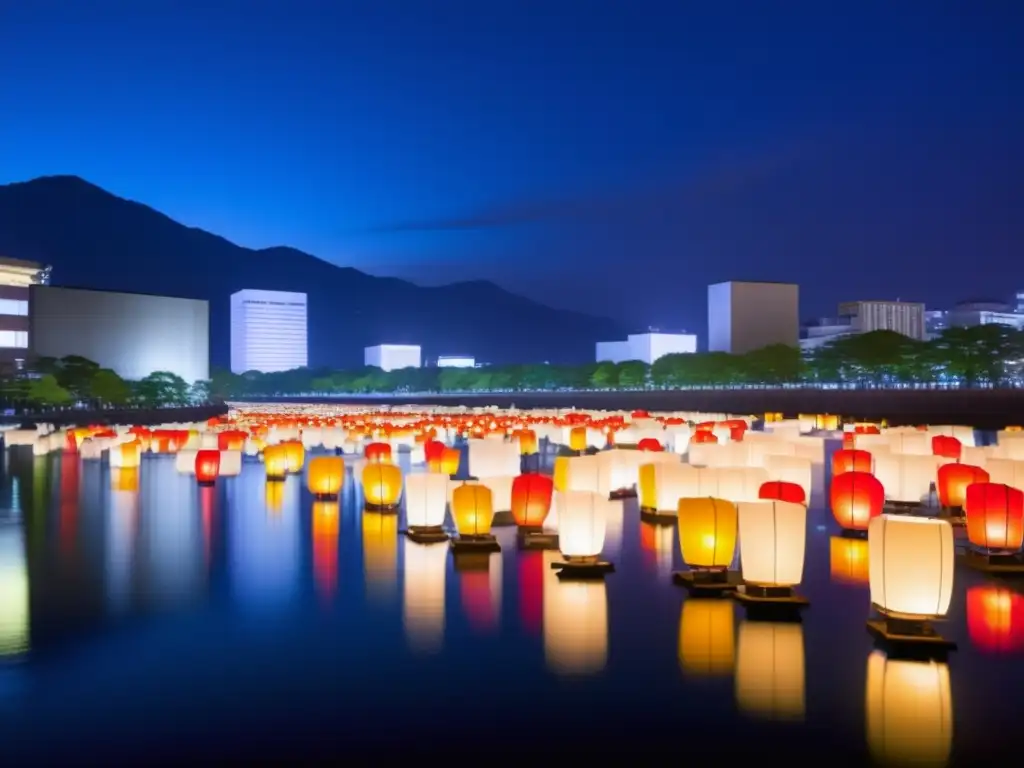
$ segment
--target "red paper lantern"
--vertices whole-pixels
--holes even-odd
[[[932,436],[931,445],[933,455],[959,461],[962,453],[962,445],[959,439],[951,436],[941,435]]]
[[[961,508],[965,505],[967,487],[975,483],[988,483],[990,478],[988,471],[976,466],[957,463],[944,464],[938,469],[936,482],[939,501],[941,506],[949,508]]]
[[[424,456],[429,471],[435,472],[439,472],[445,448],[444,443],[436,440],[428,440],[424,445]]]
[[[373,442],[366,445],[364,452],[364,456],[368,462],[385,463],[391,463],[392,457],[392,451],[390,443],[378,442]]]
[[[738,426],[730,426],[730,440],[734,442],[742,442],[744,438],[747,428],[745,424]]]
[[[832,474],[835,476],[849,472],[857,472],[872,473],[873,457],[868,451],[849,448],[845,448],[832,453]]]
[[[513,481],[511,499],[512,514],[516,525],[524,528],[539,529],[550,510],[553,492],[553,480],[545,475],[530,473],[517,476]]]
[[[967,621],[969,634],[972,644],[982,652],[996,654],[1016,654],[1024,652],[1024,596],[1004,587],[987,585],[972,587],[967,591]]]
[[[214,484],[219,474],[220,464],[220,451],[216,450],[201,450],[196,453],[195,468],[195,475],[198,483],[202,485],[209,485]]]
[[[243,450],[246,440],[248,436],[246,432],[234,430],[232,431],[225,431],[218,433],[218,448],[221,450],[227,450],[238,451]]]
[[[830,502],[834,517],[843,529],[865,531],[871,519],[881,514],[884,504],[884,489],[881,483],[874,475],[864,472],[848,472],[832,477],[830,489]]]
[[[1024,546],[1024,492],[1004,484],[990,483],[976,483],[967,487],[964,508],[968,539],[972,545],[988,550],[1017,552]]]
[[[761,485],[759,491],[759,499],[785,501],[800,504],[806,504],[806,495],[802,486],[795,483],[783,481],[768,481]]]
[[[717,436],[710,431],[698,430],[691,437],[691,442],[698,444],[716,444],[719,442]]]
[[[640,451],[657,452],[661,452],[664,450],[662,444],[657,439],[648,437],[640,440],[637,447]]]
[[[649,412],[645,410],[634,410],[631,415],[631,419],[644,419],[649,418]]]

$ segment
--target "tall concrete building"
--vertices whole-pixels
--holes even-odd
[[[417,368],[421,367],[421,348],[417,345],[405,345],[383,344],[364,348],[364,365],[379,368],[386,372],[399,369],[412,367]]]
[[[895,301],[854,301],[841,303],[838,308],[838,315],[843,318],[849,318],[855,332],[866,333],[881,330],[893,331],[917,340],[924,340],[926,336],[925,307],[924,303]]]
[[[307,298],[305,293],[245,289],[231,295],[231,371],[238,374],[250,371],[271,372],[286,371],[308,366],[307,327]]]
[[[50,268],[38,263],[9,258],[0,257],[0,368],[9,370],[23,367],[30,346],[29,339],[29,314],[30,286],[35,285],[45,285],[49,283]]]
[[[731,281],[710,285],[708,289],[708,313],[709,351],[742,354],[767,346],[781,344],[797,347],[799,343],[799,290],[797,284]]]

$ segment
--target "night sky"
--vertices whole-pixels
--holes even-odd
[[[1024,279],[1024,2],[911,0],[841,2],[632,0],[318,1],[0,0],[0,183],[68,172],[246,246],[292,245],[339,264],[428,283],[484,278],[547,303],[621,318],[633,326],[704,331],[707,283],[727,279],[799,281],[804,317],[832,313],[841,299],[900,298],[939,305],[971,297],[1008,298]]]

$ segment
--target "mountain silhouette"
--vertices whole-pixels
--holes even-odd
[[[147,206],[120,198],[76,176],[53,176],[0,186],[0,255],[36,261],[53,266],[52,285],[208,299],[210,303],[211,361],[214,366],[229,366],[230,294],[246,288],[305,292],[308,296],[309,366],[351,368],[362,365],[364,347],[381,343],[413,343],[422,345],[424,360],[444,354],[465,354],[496,364],[531,362],[574,363],[593,361],[595,341],[625,337],[626,330],[612,320],[554,309],[510,293],[487,281],[457,282],[439,287],[423,287],[395,278],[374,277],[352,268],[340,267],[293,248],[281,246],[258,250],[241,247],[219,236],[181,224]]]

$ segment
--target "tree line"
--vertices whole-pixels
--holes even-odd
[[[786,385],[887,387],[902,386],[981,387],[1018,386],[1024,354],[1024,333],[1000,324],[948,329],[932,341],[919,341],[887,330],[843,337],[805,354],[796,348],[778,344],[740,355],[721,353],[674,354],[661,357],[652,366],[639,361],[563,366],[542,364],[456,368],[409,368],[386,372],[373,366],[344,371],[306,368],[274,373],[214,371],[208,393],[216,399],[287,395],[334,395],[368,393],[470,392],[605,389],[665,389],[695,387],[780,386]]]

